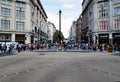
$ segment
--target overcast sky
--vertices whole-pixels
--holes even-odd
[[[44,7],[46,13],[48,17],[48,21],[49,21],[55,24],[56,28],[59,29],[59,10],[63,11],[62,12],[61,21],[61,30],[65,38],[67,38],[69,34],[69,30],[72,24],[73,19],[74,20],[78,20],[77,19],[81,13],[82,9],[81,4],[83,0],[40,0],[43,6],[43,9]]]

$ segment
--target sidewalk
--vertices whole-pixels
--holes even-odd
[[[120,52],[113,52],[111,53],[106,51],[100,52],[99,50],[95,51],[91,50],[81,50],[83,49],[76,50],[78,49],[74,50],[68,50],[62,51],[54,50],[42,49],[38,49],[40,50],[36,50],[30,51],[31,50],[22,51],[19,53],[16,51],[13,52],[13,54],[7,54],[9,55],[1,53],[0,52],[0,57],[14,55],[38,55],[42,53],[44,52],[74,52],[87,53],[93,53],[97,55],[97,54],[102,53],[108,55],[106,54],[110,55],[108,54],[113,55],[120,56]],[[41,52],[41,53],[40,53],[40,52]]]
[[[21,51],[20,53],[17,51],[13,51],[12,54],[5,54],[0,52],[0,57],[13,55],[28,55],[39,54],[37,52],[31,51],[25,50],[27,51]]]

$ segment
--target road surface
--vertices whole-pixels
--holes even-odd
[[[23,52],[16,54],[18,55],[13,55],[0,57],[0,82],[119,82],[120,80],[120,56],[114,55],[109,54],[111,53],[102,52],[104,53],[96,52],[41,52],[37,51],[35,52],[25,51],[27,52]]]

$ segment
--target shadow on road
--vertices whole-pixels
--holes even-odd
[[[16,55],[14,54],[6,54],[0,53],[0,57],[8,56],[12,55]]]
[[[118,53],[112,53],[112,55],[119,56],[120,56],[120,52],[116,52]]]

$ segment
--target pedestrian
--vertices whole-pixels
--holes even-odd
[[[20,52],[20,44],[17,44],[17,48],[19,54]]]
[[[101,43],[99,47],[101,52],[103,51],[102,46],[102,45]]]
[[[0,44],[0,50],[2,53],[2,44]]]

